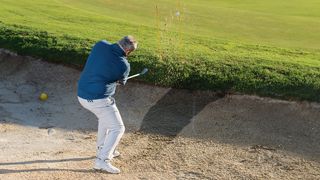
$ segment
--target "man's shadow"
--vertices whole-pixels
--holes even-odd
[[[73,172],[88,173],[92,173],[99,172],[92,169],[66,169],[50,168],[41,168],[37,169],[24,169],[20,170],[12,169],[0,169],[0,174],[7,174],[20,173],[41,172],[64,172],[62,171]]]
[[[67,169],[49,168],[30,169],[19,169],[21,170],[15,169],[3,169],[2,167],[12,166],[23,165],[45,163],[43,164],[52,163],[57,163],[68,162],[73,161],[71,162],[90,160],[95,158],[93,157],[86,157],[82,158],[70,158],[66,159],[50,160],[40,160],[28,161],[14,162],[10,162],[0,163],[0,174],[10,174],[14,173],[31,172],[45,172],[62,171],[79,172],[86,173],[95,172],[94,170],[80,169]]]
[[[194,91],[172,89],[162,97],[154,106],[149,109],[144,118],[140,130],[141,132],[146,133],[156,134],[174,137],[178,135],[188,124],[192,123],[193,118],[210,103],[225,96],[222,94],[215,94],[208,92],[209,93]]]

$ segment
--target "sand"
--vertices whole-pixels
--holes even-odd
[[[95,116],[81,107],[76,98],[77,81],[81,71],[66,66],[49,63],[39,59],[20,55],[1,49],[0,54],[0,179],[139,179],[320,179],[320,103],[286,101],[253,96],[235,94],[222,96],[210,91],[194,91],[157,87],[133,81],[128,82],[127,86],[119,86],[115,96],[117,104],[126,126],[126,132],[118,148],[121,154],[119,158],[114,159],[112,163],[121,169],[122,173],[118,175],[98,172],[92,170],[95,153],[95,146],[97,126],[97,120]],[[41,92],[46,92],[50,96],[46,102],[38,99]]]

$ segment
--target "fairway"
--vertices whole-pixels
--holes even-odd
[[[124,35],[132,33],[139,41],[139,50],[129,58],[132,66],[132,72],[136,73],[145,67],[150,68],[150,75],[142,78],[145,82],[161,86],[191,89],[218,90],[225,92],[237,92],[284,98],[292,98],[319,101],[320,77],[320,25],[320,3],[315,0],[299,1],[299,0],[279,2],[275,0],[260,2],[251,0],[243,1],[229,0],[201,1],[160,1],[132,0],[124,2],[120,2],[113,0],[61,0],[51,1],[47,0],[21,1],[0,0],[0,46],[23,54],[37,56],[51,61],[82,66],[93,44],[100,39],[105,39],[114,42]]]
[[[6,23],[27,25],[28,26],[46,30],[50,32],[63,33],[89,38],[111,38],[130,33],[138,35],[139,39],[144,39],[145,34],[139,32],[139,29],[147,27],[148,30],[157,27],[155,20],[158,18],[162,27],[166,20],[169,21],[174,16],[176,11],[181,11],[181,32],[196,35],[205,36],[209,38],[219,38],[228,40],[248,42],[256,44],[270,44],[276,46],[285,47],[306,48],[319,49],[320,45],[320,37],[318,34],[320,31],[320,2],[316,0],[305,0],[307,1],[295,0],[291,1],[287,0],[280,2],[276,0],[263,1],[247,0],[243,1],[231,0],[199,0],[183,1],[179,0],[171,1],[156,0],[152,1],[144,0],[130,0],[123,2],[112,0],[56,0],[58,1],[38,0],[31,1],[19,0],[14,1],[6,0],[1,0],[0,13],[0,20]],[[172,26],[179,26],[178,19],[167,23],[169,28],[177,30]],[[159,12],[158,17],[156,11],[158,7]],[[119,28],[116,26],[123,24]]]

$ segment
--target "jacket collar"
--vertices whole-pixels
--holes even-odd
[[[115,43],[113,45],[112,43],[113,50],[115,53],[121,56],[126,56],[125,51],[121,48],[119,44]]]

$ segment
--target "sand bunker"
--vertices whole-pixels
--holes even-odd
[[[132,81],[125,86],[119,86],[115,97],[126,127],[126,133],[119,148],[128,155],[116,161],[125,172],[118,176],[98,173],[91,171],[91,162],[94,155],[94,146],[97,123],[95,116],[81,107],[78,102],[76,96],[77,81],[80,75],[79,71],[65,66],[53,64],[29,57],[20,56],[5,50],[1,50],[0,55],[0,134],[0,179],[38,178],[45,179],[52,177],[64,179],[70,177],[92,179],[100,178],[143,179],[159,179],[184,178],[208,179],[249,178],[264,178],[269,179],[305,177],[313,179],[320,178],[320,105],[316,103],[300,102],[292,102],[252,96],[234,95],[220,96],[210,91],[193,91],[156,87]],[[46,92],[49,96],[48,101],[41,101],[37,98],[41,92]],[[70,167],[78,167],[83,169],[70,169]]]

